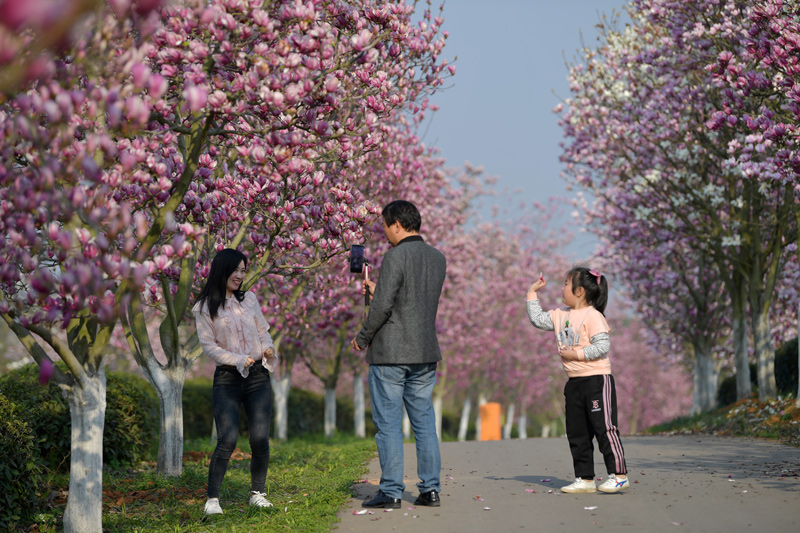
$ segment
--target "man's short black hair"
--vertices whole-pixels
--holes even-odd
[[[390,226],[397,222],[408,232],[418,233],[421,226],[421,216],[416,206],[411,202],[404,200],[395,200],[386,205],[383,209],[382,214],[385,224]]]

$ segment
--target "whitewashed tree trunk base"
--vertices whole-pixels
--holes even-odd
[[[527,439],[527,416],[525,412],[522,412],[519,417],[518,422],[518,439]]]
[[[438,439],[441,443],[442,435],[442,419],[443,399],[439,396],[434,396],[433,401],[433,406],[435,415],[435,419],[436,433]]]
[[[482,437],[482,426],[480,414],[480,407],[486,404],[488,401],[483,393],[479,393],[478,400],[478,407],[476,421],[476,440],[480,441]]]
[[[471,411],[471,400],[469,396],[464,400],[459,427],[458,436],[458,442],[463,442],[467,440],[468,425],[470,417]]]
[[[777,388],[775,376],[775,353],[772,343],[770,321],[768,312],[757,311],[753,313],[754,346],[757,360],[757,373],[759,400],[762,401],[777,397]]]
[[[355,372],[354,381],[354,389],[353,393],[354,409],[354,428],[355,436],[359,438],[366,438],[365,407],[365,392],[363,375],[361,371]]]
[[[71,533],[102,532],[103,435],[106,404],[106,377],[102,368],[97,376],[88,376],[83,387],[74,385],[68,397],[71,420],[71,452],[68,502],[64,514],[64,532]]]
[[[274,405],[273,407],[275,415],[275,435],[278,440],[286,441],[288,437],[288,400],[291,384],[291,371],[281,372],[281,377],[272,379]]]
[[[511,403],[507,408],[506,417],[505,423],[503,429],[503,439],[508,440],[512,437],[511,436],[515,414],[515,404]]]
[[[718,375],[714,367],[713,355],[710,352],[695,350],[695,363],[693,375],[694,388],[693,393],[692,415],[712,410],[716,407],[717,401],[716,397],[717,389]]]
[[[402,430],[403,438],[407,440],[411,438],[411,424],[404,403],[402,409],[403,416],[402,421]]]
[[[324,433],[327,439],[333,437],[336,429],[336,396],[335,389],[325,388],[324,397]]]

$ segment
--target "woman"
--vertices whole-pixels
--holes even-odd
[[[205,354],[217,363],[213,383],[213,411],[218,435],[217,444],[209,465],[208,490],[204,514],[220,514],[219,493],[230,457],[237,444],[240,406],[244,405],[249,427],[249,438],[252,451],[250,505],[258,507],[272,507],[264,492],[269,460],[269,430],[272,406],[272,393],[269,372],[274,370],[278,360],[269,331],[269,327],[254,293],[240,291],[247,270],[247,257],[235,249],[225,249],[217,253],[212,262],[208,279],[193,308],[198,336]]]

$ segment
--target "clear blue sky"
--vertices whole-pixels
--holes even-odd
[[[455,76],[449,80],[451,87],[434,95],[431,101],[441,107],[421,130],[425,144],[438,146],[450,167],[462,167],[465,161],[484,168],[487,174],[500,177],[498,187],[516,191],[515,198],[530,204],[534,199],[544,203],[552,196],[567,196],[565,181],[559,176],[562,133],[552,109],[569,95],[565,60],[573,63],[582,44],[596,46],[598,32],[595,27],[604,13],[610,21],[612,11],[624,13],[624,0],[448,0],[445,4],[443,29],[451,32],[443,54],[449,61],[457,56]],[[593,253],[596,240],[591,236],[576,233],[575,243],[567,250],[579,260]],[[565,219],[555,223],[572,224],[568,214],[574,209],[567,204]],[[510,206],[509,219],[520,211],[518,204]]]

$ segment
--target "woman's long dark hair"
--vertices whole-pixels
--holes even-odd
[[[598,271],[594,271],[585,267],[575,266],[568,272],[566,277],[571,280],[573,291],[578,287],[583,287],[587,303],[603,314],[607,304],[608,298],[608,286],[606,277]]]
[[[227,295],[227,283],[228,279],[235,271],[241,262],[245,262],[245,269],[247,266],[247,258],[243,253],[231,248],[227,248],[218,252],[211,263],[210,272],[205,286],[198,297],[197,302],[201,304],[205,301],[208,306],[209,314],[212,320],[216,318],[218,310],[221,305],[224,308]],[[243,301],[245,297],[245,292],[240,289],[236,289],[233,294],[239,302]]]

